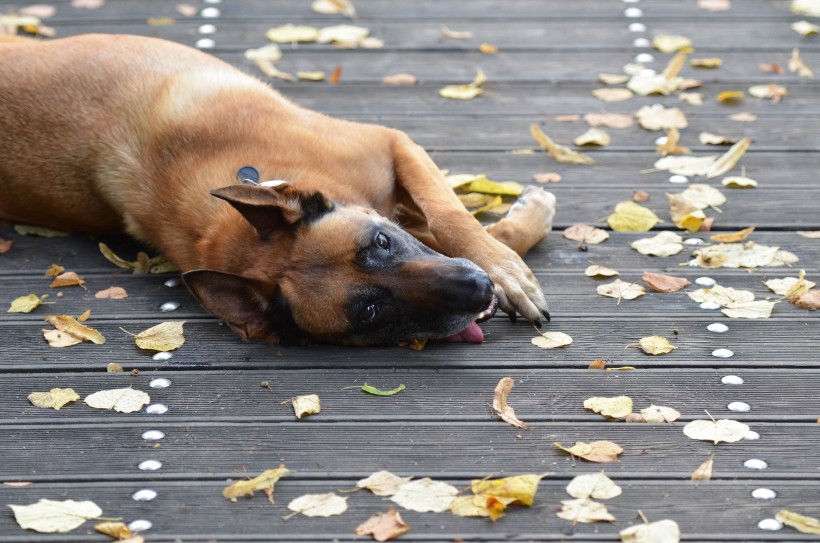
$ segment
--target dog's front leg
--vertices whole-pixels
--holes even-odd
[[[542,317],[550,320],[547,303],[538,280],[517,253],[490,235],[475,218],[467,211],[449,186],[438,168],[426,152],[402,132],[390,131],[391,145],[396,183],[407,193],[426,219],[429,229],[444,254],[450,256],[467,258],[482,267],[493,280],[501,308],[513,318],[516,312],[539,325]]]

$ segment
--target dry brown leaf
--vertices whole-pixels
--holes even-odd
[[[688,123],[685,114],[678,108],[666,108],[662,107],[658,108],[651,106],[642,106],[635,115],[640,126],[647,130],[656,131],[672,128],[680,129],[688,127]]]
[[[526,429],[527,425],[517,418],[513,409],[507,402],[510,394],[514,385],[513,378],[505,377],[500,380],[495,389],[493,400],[493,408],[502,420],[518,428]]]
[[[589,364],[588,369],[603,370],[607,369],[606,368],[606,362],[599,358],[594,360]]]
[[[553,121],[560,122],[575,122],[580,120],[581,116],[577,114],[564,114],[562,115],[554,115],[551,117]]]
[[[408,86],[417,84],[417,79],[414,75],[407,73],[397,73],[390,75],[386,76],[382,79],[382,83],[386,84],[395,85],[401,85]]]
[[[140,349],[160,351],[166,352],[180,348],[185,342],[183,326],[185,321],[170,321],[161,323],[142,332],[134,336],[135,343]]]
[[[374,494],[380,496],[393,496],[399,488],[411,480],[411,477],[399,477],[388,471],[382,470],[372,474],[366,478],[357,482],[357,487],[369,490]]]
[[[479,51],[484,54],[489,55],[493,55],[498,53],[498,47],[493,44],[484,42],[479,45]]]
[[[371,535],[375,541],[383,542],[393,539],[407,532],[411,528],[403,520],[401,516],[398,512],[391,508],[387,513],[376,513],[366,521],[358,526],[353,532],[358,535]]]
[[[546,134],[541,129],[537,124],[533,123],[530,128],[531,134],[535,141],[545,149],[557,161],[562,163],[585,164],[594,164],[595,162],[592,158],[571,149],[565,146],[556,143]]]
[[[556,183],[561,181],[562,177],[559,173],[553,172],[547,172],[543,173],[538,173],[533,175],[533,180],[539,183]]]
[[[249,480],[239,481],[227,487],[223,490],[223,496],[235,503],[239,497],[249,497],[256,491],[264,491],[268,497],[269,502],[273,505],[274,501],[273,495],[275,483],[282,477],[292,472],[285,468],[285,464],[281,464],[278,468],[266,470],[258,476]]]
[[[593,501],[588,498],[580,498],[573,500],[562,500],[562,508],[556,513],[558,517],[567,520],[577,523],[612,522],[616,520],[607,510],[604,504]]]
[[[767,266],[780,266],[795,263],[799,260],[793,255],[776,247],[761,245],[751,241],[739,243],[723,243],[697,250],[694,254],[697,258],[698,266],[706,268],[718,268],[722,267],[733,268],[755,268]]]
[[[14,243],[13,241],[7,240],[0,238],[0,254],[3,254],[8,252],[12,247]]]
[[[594,127],[601,126],[618,129],[631,127],[634,123],[634,115],[629,114],[607,113],[586,113],[583,118],[587,124]]]
[[[618,396],[616,397],[593,397],[586,399],[583,403],[584,408],[600,414],[606,417],[617,419],[624,418],[632,412],[633,402],[631,398],[627,396]]]
[[[87,309],[87,310],[78,316],[76,320],[79,322],[83,322],[87,321],[91,314],[91,309]]]
[[[581,223],[576,223],[565,230],[562,234],[565,238],[583,243],[592,244],[598,244],[608,239],[609,235],[607,231]]]
[[[790,301],[799,307],[805,309],[812,310],[812,311],[820,309],[820,290],[811,290],[811,291],[796,297],[791,298]]]
[[[613,442],[612,441],[596,441],[588,443],[582,442],[578,442],[573,446],[569,448],[563,446],[559,443],[553,443],[558,448],[574,456],[579,457],[592,462],[599,462],[603,463],[617,461],[619,456],[623,451],[622,447]]]
[[[736,143],[728,150],[724,154],[717,158],[706,174],[707,179],[709,179],[722,175],[732,169],[740,158],[743,156],[750,146],[750,138],[744,137]]]
[[[50,285],[51,288],[65,287],[70,286],[80,286],[85,284],[85,280],[82,279],[77,273],[73,272],[65,272],[55,277],[53,281]]]
[[[592,91],[592,95],[596,98],[605,102],[618,102],[628,100],[634,97],[634,95],[632,91],[626,88],[600,88]]]
[[[112,362],[107,365],[106,370],[107,372],[112,373],[119,373],[124,372],[124,368],[121,364],[114,362]]]
[[[610,297],[618,299],[618,303],[620,303],[621,299],[632,300],[646,293],[645,292],[644,288],[640,285],[623,281],[617,278],[614,282],[600,285],[596,289],[597,293],[606,297]]]
[[[646,202],[650,200],[650,196],[647,192],[643,191],[633,191],[632,201],[637,203],[641,203]]]
[[[756,227],[752,226],[739,231],[721,234],[714,234],[710,236],[710,240],[722,243],[728,243],[737,242],[741,241],[745,239],[752,233],[753,233]]]
[[[603,130],[596,128],[591,128],[574,139],[573,142],[576,146],[608,146],[611,142],[611,136]]]
[[[813,79],[814,75],[812,70],[806,66],[801,57],[798,48],[794,48],[788,63],[788,68],[790,72],[797,73],[799,77]]]
[[[55,263],[52,263],[49,268],[45,273],[45,276],[50,277],[57,277],[65,271],[64,267]]]
[[[70,335],[78,339],[88,341],[97,344],[105,344],[105,338],[96,330],[80,323],[71,316],[62,315],[60,316],[48,316],[44,320],[55,327],[59,332]]]
[[[306,395],[297,396],[291,399],[294,411],[297,419],[301,419],[303,416],[317,414],[321,411],[320,399],[318,395],[314,394]]]
[[[649,272],[644,272],[642,279],[649,287],[658,292],[675,292],[680,290],[691,283],[689,280],[685,278],[666,275]]]
[[[121,287],[112,286],[99,292],[95,293],[95,298],[102,299],[123,299],[129,297],[125,289]]]
[[[80,396],[71,388],[53,388],[48,392],[33,392],[28,395],[28,399],[34,406],[42,408],[51,408],[58,410],[65,405],[79,400]]]
[[[714,454],[710,458],[703,462],[699,467],[695,469],[691,475],[691,481],[706,481],[710,480],[712,476],[714,459]]]
[[[132,536],[133,533],[124,522],[107,520],[95,525],[94,529],[99,532],[119,540],[122,540]]]

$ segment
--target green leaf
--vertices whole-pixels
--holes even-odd
[[[382,396],[391,396],[396,394],[402,391],[406,388],[404,384],[400,384],[397,388],[391,390],[385,391],[379,389],[375,387],[368,385],[366,383],[360,387],[362,391],[373,395]]]

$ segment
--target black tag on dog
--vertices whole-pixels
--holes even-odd
[[[237,180],[242,183],[256,185],[258,184],[260,177],[258,170],[251,166],[244,166],[238,170],[236,176]]]

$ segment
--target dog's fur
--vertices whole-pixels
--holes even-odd
[[[383,344],[416,337],[445,337],[461,331],[490,306],[493,291],[505,311],[535,321],[550,314],[538,282],[520,257],[550,231],[554,197],[540,189],[529,190],[503,220],[485,229],[463,207],[429,156],[403,133],[380,126],[337,120],[296,106],[266,84],[202,52],[163,40],[130,36],[91,35],[42,42],[0,37],[0,218],[78,232],[127,233],[161,251],[183,270],[187,285],[207,309],[224,319],[247,340],[292,341],[303,339],[343,344]],[[263,186],[244,184],[235,177],[242,166],[253,166],[266,179],[287,181]]]

